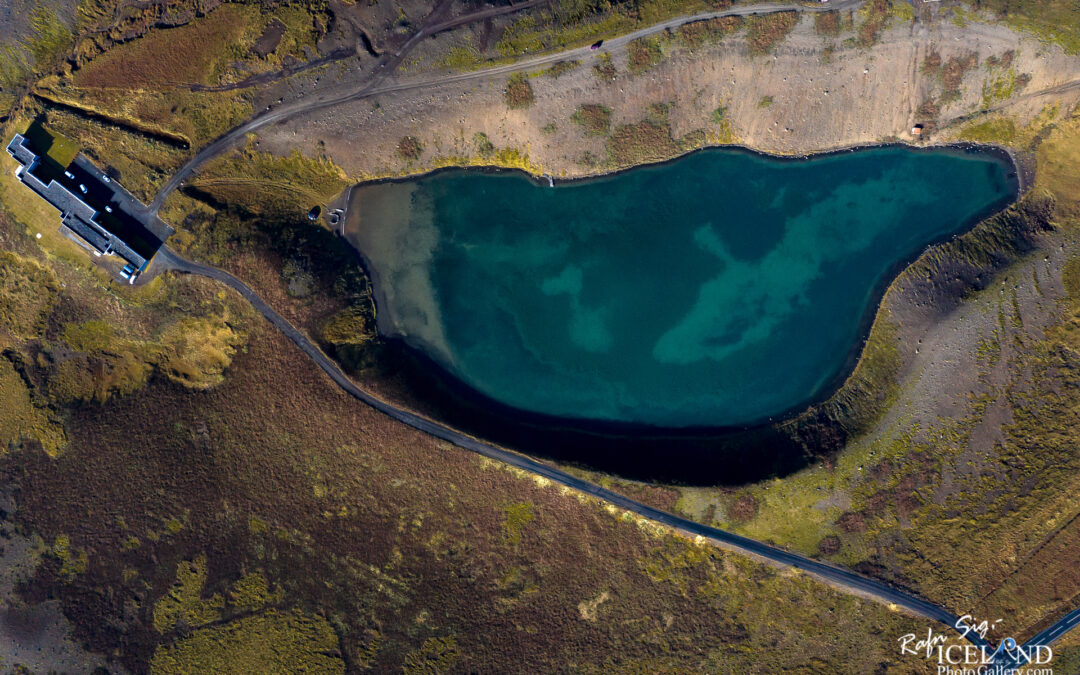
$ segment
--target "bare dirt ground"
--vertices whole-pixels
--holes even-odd
[[[70,635],[71,626],[63,614],[59,600],[47,600],[33,605],[16,598],[14,587],[32,578],[45,546],[40,537],[17,534],[11,518],[12,500],[9,489],[0,495],[0,597],[0,666],[7,672],[22,672],[15,669],[19,666],[29,669],[25,672],[79,672],[88,673],[105,663],[101,656],[84,650]]]
[[[505,75],[380,95],[277,125],[260,132],[261,149],[282,153],[319,146],[351,175],[362,177],[422,172],[451,158],[475,156],[474,133],[483,132],[497,148],[514,148],[527,155],[534,170],[567,177],[595,174],[599,169],[581,160],[586,152],[595,157],[606,157],[605,137],[588,136],[570,118],[580,104],[603,104],[612,110],[612,128],[646,118],[653,103],[668,104],[672,136],[677,139],[695,130],[710,130],[713,111],[724,105],[739,144],[767,152],[794,155],[891,140],[914,141],[911,132],[922,103],[937,99],[941,123],[972,113],[984,105],[984,88],[993,76],[986,59],[1013,52],[1012,71],[1029,79],[1015,91],[1004,111],[1022,122],[1038,113],[1050,98],[1031,94],[1080,79],[1080,60],[999,25],[972,23],[961,27],[934,10],[922,8],[915,21],[894,25],[871,50],[843,44],[850,33],[831,38],[816,34],[813,20],[806,16],[772,55],[751,56],[742,33],[694,51],[673,41],[667,44],[663,61],[637,76],[627,72],[625,49],[611,52],[618,73],[612,81],[601,81],[594,72],[597,55],[557,79],[536,73],[530,79],[536,102],[524,109],[509,109],[504,100]],[[941,76],[923,70],[929,54],[938,53],[943,61],[975,55],[974,65],[965,72],[957,94],[944,98]],[[394,151],[403,136],[416,136],[424,149],[418,161],[403,160]],[[1077,101],[1080,91],[1053,94],[1064,110]],[[431,74],[404,73],[398,81],[431,79]]]
[[[1037,250],[996,279],[988,289],[953,308],[944,308],[917,294],[910,278],[901,280],[885,307],[898,327],[901,347],[907,366],[901,377],[902,392],[863,443],[895,438],[909,429],[919,429],[914,441],[935,442],[926,434],[940,431],[940,420],[962,420],[973,414],[975,400],[984,395],[996,399],[981,414],[964,452],[943,470],[934,489],[934,501],[941,505],[953,491],[953,483],[958,472],[979,474],[986,459],[986,451],[1003,440],[1002,425],[1011,422],[1009,405],[1000,399],[1003,389],[1016,382],[1021,388],[1030,383],[1030,373],[1018,375],[1010,370],[1018,350],[1043,338],[1043,330],[1052,322],[1061,320],[1064,293],[1061,276],[1068,255],[1057,237],[1045,237]],[[998,353],[990,360],[986,355],[991,348]],[[999,309],[1008,316],[1003,327]]]

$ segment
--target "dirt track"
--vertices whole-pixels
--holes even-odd
[[[893,139],[910,140],[917,109],[927,100],[942,100],[942,82],[923,72],[922,64],[932,51],[946,59],[974,54],[977,64],[965,74],[956,100],[939,105],[942,125],[983,108],[983,88],[992,74],[986,59],[1014,52],[1012,69],[1031,78],[1010,100],[993,106],[1025,122],[1052,99],[1063,101],[1062,111],[1080,99],[1080,60],[997,25],[971,24],[962,28],[924,8],[915,22],[894,25],[871,51],[843,45],[844,35],[826,39],[816,33],[812,21],[804,19],[771,56],[751,57],[741,35],[695,51],[673,44],[661,64],[637,76],[626,72],[623,43],[606,42],[619,73],[613,82],[602,82],[592,71],[597,56],[585,50],[562,57],[580,59],[582,66],[555,79],[543,75],[530,78],[536,102],[525,110],[509,110],[502,99],[507,73],[523,69],[520,64],[487,72],[449,75],[426,74],[384,82],[367,100],[347,102],[260,129],[260,149],[281,153],[323,141],[332,160],[357,177],[423,172],[438,157],[468,157],[475,154],[472,137],[482,131],[497,147],[518,149],[538,170],[558,176],[582,176],[598,172],[585,153],[601,160],[608,155],[604,138],[587,136],[569,119],[579,104],[603,104],[612,110],[612,128],[644,119],[652,104],[666,103],[673,138],[678,139],[695,130],[714,131],[713,111],[723,106],[740,143],[761,150],[784,154],[798,154]],[[408,164],[395,155],[397,140],[406,135],[418,136],[426,151],[419,161]],[[525,72],[535,73],[558,57],[533,60]],[[764,97],[772,97],[772,105],[762,106]]]
[[[492,9],[443,22],[437,21],[448,1],[444,0],[436,6],[420,29],[394,53],[386,55],[371,74],[363,77],[357,85],[345,85],[309,98],[292,100],[275,109],[267,108],[244,123],[232,129],[202,149],[176,172],[159,191],[148,208],[156,214],[169,194],[181,185],[185,179],[206,162],[231,148],[248,134],[280,122],[317,117],[320,113],[332,115],[340,107],[365,100],[384,92],[414,92],[454,84],[465,84],[501,76],[507,73],[590,55],[592,50],[588,47],[523,60],[508,66],[500,66],[481,71],[448,76],[412,83],[382,84],[390,77],[412,49],[426,38],[453,27],[492,16]],[[744,16],[793,11],[811,13],[837,9],[852,9],[861,5],[864,0],[840,0],[827,7],[769,3],[736,7],[726,10],[676,18],[609,40],[603,51],[620,50],[634,39],[659,33],[686,23],[727,16]],[[519,5],[515,10],[533,3],[538,4],[547,0],[532,0],[524,5]]]

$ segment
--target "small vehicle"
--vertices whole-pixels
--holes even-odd
[[[603,44],[603,40],[598,40],[598,41],[594,43],[590,46],[590,50],[594,51],[599,49],[602,45]]]

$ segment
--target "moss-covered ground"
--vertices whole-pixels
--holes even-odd
[[[15,516],[22,529],[52,543],[23,599],[59,598],[83,642],[139,672],[301,671],[852,672],[909,672],[924,664],[898,657],[895,638],[927,627],[878,605],[707,545],[672,535],[593,500],[450,448],[380,417],[342,394],[236,296],[205,280],[166,275],[136,289],[114,284],[56,231],[55,213],[14,181],[7,162],[0,183],[0,476],[19,489]],[[989,318],[966,355],[976,376],[947,416],[897,415],[898,403],[917,395],[905,384],[911,357],[898,344],[907,315],[887,309],[878,316],[862,360],[845,389],[814,414],[791,428],[822,461],[794,476],[726,490],[602,482],[693,517],[846,565],[908,587],[959,611],[1005,618],[1005,630],[1028,635],[1077,602],[1080,585],[1080,510],[1075,503],[1080,395],[1080,263],[1050,266],[1048,245],[1073,249],[1080,184],[1080,121],[1055,109],[1028,126],[998,112],[970,121],[956,132],[966,140],[1007,144],[1036,154],[1038,182],[1022,206],[919,262],[904,277],[911,282],[992,268],[999,276],[968,287],[963,306]],[[243,94],[186,91],[180,84],[225,84],[241,76],[230,64],[239,58],[255,71],[276,67],[317,40],[321,7],[226,5],[177,29],[148,28],[103,56],[55,15],[38,15],[32,55],[44,65],[74,47],[79,67],[43,80],[22,115],[40,115],[145,198],[192,150],[252,111]],[[311,205],[327,203],[348,181],[338,168],[316,156],[272,158],[249,148],[208,166],[166,204],[177,249],[233,271],[354,370],[377,358],[370,290],[354,255],[330,233],[302,217]],[[633,6],[564,2],[512,22],[494,47],[502,58],[580,43],[718,3],[650,0]],[[606,143],[602,169],[660,160],[702,144],[736,139],[722,106],[708,128],[674,138],[664,104],[636,123],[611,124],[611,110],[583,106],[574,121]],[[644,71],[672,48],[693,49],[744,28],[749,50],[767,55],[798,22],[793,14],[698,23],[631,49],[629,71]],[[1071,4],[983,1],[1015,24],[1075,51]],[[824,15],[816,30],[827,38],[851,27],[867,49],[885,27],[911,19],[903,2],[874,1],[850,18]],[[419,146],[435,166],[473,163],[534,168],[523,150],[497,147],[486,137],[472,139],[476,155],[443,157]],[[929,56],[922,66],[935,82],[932,105],[947,104],[975,60]],[[1003,58],[985,64],[984,107],[993,107],[1025,85]],[[251,43],[275,19],[287,27],[280,46],[266,57],[252,57]],[[1020,249],[1017,231],[1052,225],[1034,253]],[[1077,637],[1060,644],[1061,668],[1080,659]],[[85,26],[110,13],[106,3],[83,3]],[[461,45],[452,68],[486,56]],[[608,80],[618,71],[609,60],[596,73]]]
[[[855,568],[935,599],[956,612],[1002,619],[1002,632],[1028,637],[1076,606],[1080,599],[1080,508],[1073,497],[1080,487],[1080,444],[1074,418],[1080,408],[1080,258],[1076,256],[1080,174],[1073,159],[1080,148],[1080,120],[1045,109],[1034,124],[1014,128],[1011,138],[1036,156],[1036,183],[1020,205],[920,259],[903,274],[887,296],[856,372],[835,398],[823,406],[827,418],[845,420],[840,438],[809,435],[821,444],[843,444],[843,450],[794,475],[739,488],[673,488],[677,512]],[[940,362],[912,369],[919,346],[899,343],[914,307],[935,312],[954,346],[947,366]],[[993,119],[965,128],[965,132],[996,122]],[[939,354],[953,348],[934,342]],[[647,495],[658,503],[671,495]]]
[[[1080,7],[1068,0],[979,0],[970,4],[980,9],[989,11],[1008,22],[1011,26],[1032,34],[1050,43],[1057,43],[1070,54],[1080,53]]]
[[[893,636],[919,630],[919,622],[813,581],[665,533],[586,498],[442,445],[388,421],[344,396],[272,329],[254,328],[246,352],[237,356],[222,384],[201,394],[156,378],[137,393],[71,411],[69,450],[53,461],[29,447],[8,457],[3,474],[21,486],[17,517],[25,529],[65,540],[85,566],[64,568],[59,557],[46,558],[34,582],[35,593],[53,593],[64,602],[87,642],[138,670],[149,665],[154,672],[209,672],[236,654],[270,672],[295,672],[297,662],[328,669],[415,670],[431,664],[478,672],[514,670],[608,672],[612,670],[778,672],[805,667],[857,673],[864,658],[899,666]],[[583,619],[580,604],[605,593],[609,596]],[[255,583],[248,576],[256,570],[266,581]]]
[[[26,603],[56,597],[84,643],[138,672],[216,672],[255,667],[260,672],[431,671],[722,671],[770,673],[804,669],[859,673],[866,658],[885,667],[908,668],[894,648],[895,636],[921,630],[922,622],[816,582],[664,531],[594,500],[449,447],[382,417],[342,393],[282,336],[254,316],[238,297],[207,280],[166,274],[136,288],[112,283],[62,238],[35,234],[56,231],[55,215],[23,195],[7,174],[0,181],[8,211],[0,215],[0,242],[10,255],[4,274],[2,394],[14,403],[0,431],[13,439],[0,461],[2,483],[18,488],[14,514],[21,530],[53,543],[21,597]],[[338,238],[283,201],[258,202],[256,192],[214,196],[212,182],[242,166],[238,155],[167,203],[185,252],[237,272],[285,315],[333,349],[348,347],[362,360],[371,329],[370,294],[356,259]],[[271,178],[281,170],[309,176],[312,191],[337,175],[316,159],[270,160],[252,154],[246,170]],[[310,276],[309,293],[292,295],[296,275]],[[663,127],[665,109],[658,105],[648,121]],[[25,292],[40,285],[49,290],[39,298]]]

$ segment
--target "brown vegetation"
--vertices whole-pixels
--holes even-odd
[[[819,542],[818,551],[818,555],[824,557],[832,556],[839,552],[841,543],[839,537],[832,535],[828,535]]]
[[[617,165],[624,166],[660,161],[674,156],[679,150],[679,146],[671,136],[670,127],[648,119],[637,123],[619,126],[610,137],[607,144],[610,157]]]
[[[758,56],[767,54],[782,42],[798,23],[800,18],[798,13],[794,11],[788,11],[752,16],[746,19],[747,32],[746,37],[750,53]]]
[[[942,100],[948,101],[959,97],[961,85],[964,77],[967,72],[976,66],[978,62],[977,55],[973,53],[951,57],[945,61],[940,76],[943,88]]]
[[[89,62],[75,73],[73,79],[76,86],[141,89],[149,87],[162,88],[192,83],[215,84],[230,55],[225,48],[238,40],[249,28],[253,13],[248,6],[226,4],[208,16],[181,27],[157,32],[143,39],[139,39],[111,50]]]
[[[976,53],[969,53],[952,56],[944,61],[937,50],[930,50],[920,67],[922,74],[935,79],[941,84],[942,94],[939,101],[943,105],[960,98],[961,88],[964,76],[979,63]]]
[[[820,35],[832,37],[839,35],[841,28],[841,21],[839,12],[835,11],[818,12],[814,16],[814,23],[815,31]]]
[[[733,501],[729,510],[729,516],[733,521],[744,523],[753,519],[758,514],[758,503],[752,494],[743,494],[740,495]]]
[[[887,27],[891,14],[893,0],[871,0],[864,6],[865,18],[858,28],[856,42],[860,47],[868,48],[876,44],[882,31]]]
[[[738,16],[727,16],[684,24],[678,28],[677,35],[688,47],[695,49],[706,44],[717,42],[741,29],[744,22],[743,18]]]
[[[651,37],[642,37],[634,40],[627,45],[628,60],[627,65],[629,71],[633,74],[638,74],[652,67],[661,61],[663,57],[663,52],[659,40]]]
[[[580,106],[571,117],[572,121],[583,127],[587,135],[596,136],[607,136],[610,132],[612,111],[605,106],[598,104],[586,104]]]
[[[915,116],[918,121],[924,123],[936,121],[940,113],[940,107],[934,99],[925,99],[920,105],[915,112]]]
[[[558,79],[561,76],[574,70],[582,64],[576,60],[570,60],[568,61],[560,61],[552,65],[551,67],[544,71],[544,74],[554,79]]]
[[[414,136],[404,136],[398,143],[396,150],[398,156],[407,161],[414,161],[419,159],[422,155],[423,147],[419,139]]]
[[[533,91],[526,75],[520,73],[516,73],[510,77],[504,90],[504,99],[508,107],[512,109],[517,109],[526,108],[532,104],[534,99]]]
[[[614,64],[609,53],[605,52],[601,56],[598,61],[593,67],[594,74],[602,81],[610,81],[615,79],[617,72]]]

